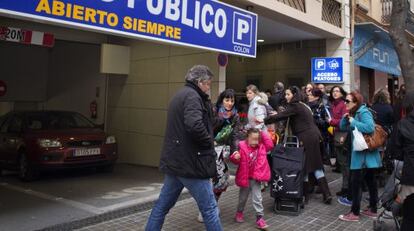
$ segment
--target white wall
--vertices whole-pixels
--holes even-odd
[[[47,100],[40,105],[39,109],[52,110],[66,110],[77,111],[90,118],[90,113],[89,106],[92,101],[96,99],[98,106],[98,118],[93,121],[99,124],[104,123],[105,103],[105,92],[106,76],[99,73],[100,63],[100,45],[81,43],[62,41],[56,41],[55,47],[51,50],[49,58],[50,65],[49,72],[49,76],[47,84]],[[97,88],[99,88],[99,97],[96,97]]]
[[[26,109],[30,110],[41,109],[74,110],[89,116],[89,105],[92,100],[96,99],[98,104],[98,118],[95,123],[104,123],[105,95],[105,75],[99,74],[100,56],[100,44],[107,41],[108,35],[79,30],[8,18],[0,16],[0,25],[45,32],[54,34],[56,41],[55,46],[51,48],[0,41],[0,79],[8,83],[8,94],[4,97],[0,97],[0,102],[6,102],[0,104],[0,113],[15,109]],[[100,87],[100,97],[96,98],[96,87]]]
[[[94,121],[99,124],[104,122],[106,86],[106,76],[99,73],[100,61],[100,45],[63,41],[57,40],[53,48],[49,48],[4,42],[0,42],[0,51],[1,49],[0,61],[1,67],[0,80],[5,81],[8,87],[6,96],[0,97],[0,102],[6,102],[0,105],[0,111],[5,112],[13,109],[20,110],[34,110],[38,109],[51,110],[69,110],[79,112],[89,117],[89,104],[96,99],[98,106],[98,118]],[[97,88],[99,88],[99,97],[96,97]]]
[[[0,41],[0,80],[4,81],[7,85],[7,92],[5,96],[0,97],[0,101],[4,102],[13,101],[29,101],[36,102],[46,100],[46,85],[48,74],[49,63],[48,62],[49,50],[46,48],[35,46],[30,46],[8,42]]]

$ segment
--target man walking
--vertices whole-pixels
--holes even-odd
[[[211,231],[221,231],[222,228],[210,178],[216,176],[216,155],[214,149],[214,140],[212,124],[212,117],[213,119],[211,104],[207,92],[209,91],[213,75],[207,66],[200,65],[196,65],[189,70],[185,78],[186,82],[185,86],[180,90],[176,94],[172,99],[168,108],[167,125],[163,147],[161,155],[160,167],[161,171],[165,174],[164,183],[158,200],[153,208],[146,227],[146,231],[157,231],[161,230],[166,216],[169,211],[175,204],[184,187],[187,188],[196,201],[203,218],[206,230]]]
[[[324,105],[327,106],[328,104],[328,99],[329,97],[326,91],[326,88],[324,84],[321,83],[317,85],[317,87],[322,93],[322,97]]]
[[[284,91],[284,84],[281,82],[276,82],[274,85],[274,95],[272,95],[269,99],[269,104],[273,109],[277,111],[279,106],[281,106],[281,105],[285,98]]]

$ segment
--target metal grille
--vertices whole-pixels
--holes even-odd
[[[392,0],[381,0],[382,7],[382,11],[381,22],[384,24],[389,24],[391,19],[392,9]]]
[[[291,7],[303,12],[306,12],[305,4],[305,0],[276,0],[283,3]]]
[[[322,9],[322,20],[331,24],[337,27],[341,28],[342,26],[342,20],[341,7],[341,3],[340,3],[335,0],[323,0]]]
[[[73,141],[67,142],[67,145],[71,147],[84,147],[95,146],[99,146],[103,144],[103,141],[101,140],[84,140],[82,141]]]

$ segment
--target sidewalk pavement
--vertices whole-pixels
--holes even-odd
[[[335,196],[332,205],[326,205],[322,203],[322,195],[313,194],[309,203],[299,216],[286,216],[274,214],[272,210],[273,200],[270,196],[268,190],[264,194],[263,202],[265,209],[265,218],[270,226],[268,230],[276,230],[291,231],[296,230],[300,231],[319,230],[339,230],[352,231],[373,230],[373,219],[361,216],[360,222],[344,222],[339,220],[338,216],[349,211],[351,207],[346,207],[338,203]],[[255,230],[255,214],[250,200],[247,204],[245,212],[245,223],[239,224],[234,222],[234,218],[238,197],[238,188],[232,185],[222,196],[219,202],[219,206],[221,211],[221,219],[224,230],[238,230],[242,231]],[[163,230],[169,231],[204,230],[204,225],[197,222],[198,209],[194,200],[190,198],[178,202],[167,216],[165,222]],[[108,221],[80,229],[78,230],[87,231],[110,230],[128,231],[131,230],[144,230],[147,219],[150,213],[150,210]],[[341,186],[340,174],[329,173],[328,176],[329,185],[333,194],[339,190]],[[364,201],[362,207],[366,205]]]

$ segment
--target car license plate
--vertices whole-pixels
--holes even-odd
[[[75,149],[74,156],[78,157],[81,156],[87,156],[98,155],[102,154],[100,152],[100,148],[94,148],[90,149]]]

